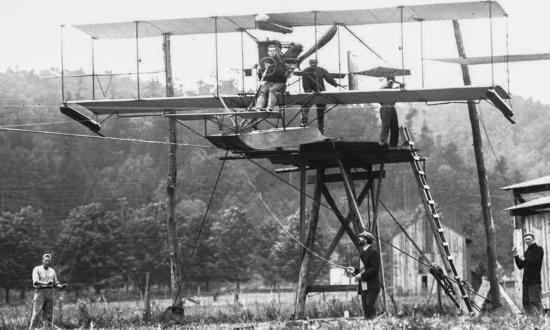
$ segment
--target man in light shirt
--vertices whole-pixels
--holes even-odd
[[[55,271],[51,266],[51,254],[44,254],[42,257],[42,265],[37,266],[33,269],[32,276],[33,286],[35,290],[33,301],[33,309],[29,329],[33,328],[39,315],[42,313],[42,319],[45,324],[52,324],[54,292],[54,288],[63,288],[67,285],[58,282]]]

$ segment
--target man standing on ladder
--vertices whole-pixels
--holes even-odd
[[[346,269],[348,276],[353,277],[359,282],[359,294],[361,294],[362,304],[365,319],[373,319],[376,315],[376,311],[375,306],[376,300],[381,289],[379,277],[381,262],[379,252],[373,245],[375,236],[365,230],[358,235],[358,240],[361,250],[360,258],[363,268],[361,269],[357,269],[350,267]]]
[[[325,81],[335,87],[340,87],[344,88],[346,87],[336,82],[335,80],[327,70],[319,66],[317,59],[311,59],[309,62],[310,66],[303,71],[302,80],[303,88],[305,92],[316,92],[314,93],[325,91],[324,81]],[[326,110],[326,104],[316,104],[317,118],[317,124],[320,131],[324,134],[324,114]],[[301,112],[302,117],[300,126],[303,127],[307,126],[308,122],[308,114],[312,104],[303,104]]]
[[[522,302],[526,314],[543,313],[543,308],[541,298],[541,271],[544,252],[543,248],[535,243],[534,233],[525,233],[524,238],[527,249],[524,253],[524,257],[520,258],[516,247],[514,246],[512,250],[516,264],[519,269],[524,269],[523,275]]]
[[[33,309],[29,329],[33,329],[37,318],[41,314],[44,323],[51,325],[53,321],[54,297],[54,292],[55,288],[63,288],[67,285],[58,282],[55,270],[51,266],[51,254],[44,254],[42,257],[42,265],[37,266],[33,269],[32,276],[33,286],[35,290],[33,301]]]

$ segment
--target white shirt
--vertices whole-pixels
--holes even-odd
[[[32,275],[33,286],[34,286],[36,281],[42,284],[46,284],[51,281],[54,285],[57,285],[58,283],[55,270],[51,267],[47,267],[49,268],[47,269],[42,265],[38,265],[40,266],[36,266],[33,270]]]

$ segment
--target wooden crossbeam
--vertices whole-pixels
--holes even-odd
[[[313,292],[335,292],[352,291],[356,291],[358,290],[358,286],[353,284],[349,285],[313,285],[307,286],[307,291],[308,293]]]
[[[382,172],[378,171],[373,171],[371,174],[367,171],[363,171],[361,172],[353,172],[348,175],[349,179],[354,181],[357,180],[366,180],[372,177],[377,179],[380,178],[380,173],[382,178],[385,177],[385,171]],[[324,183],[342,182],[342,174],[327,174],[326,173]],[[307,184],[311,184],[315,183],[315,176],[312,175],[307,177]]]

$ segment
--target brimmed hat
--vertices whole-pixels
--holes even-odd
[[[367,241],[367,242],[371,243],[373,242],[375,237],[374,236],[373,234],[367,231],[363,231],[357,235],[359,236],[357,237],[364,237]]]

